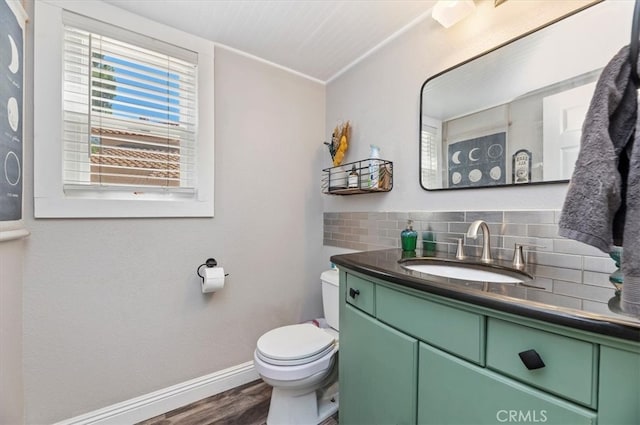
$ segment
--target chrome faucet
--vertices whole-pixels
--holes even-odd
[[[477,220],[472,222],[468,229],[467,233],[467,237],[475,240],[478,236],[478,229],[481,228],[483,235],[483,245],[481,257],[481,262],[488,263],[492,262],[490,247],[490,231],[488,226],[486,222],[482,220]]]

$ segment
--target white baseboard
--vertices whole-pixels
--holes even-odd
[[[133,424],[167,412],[177,408],[228,390],[260,378],[251,361],[216,372],[138,397],[69,419],[59,422],[53,425],[118,425]]]

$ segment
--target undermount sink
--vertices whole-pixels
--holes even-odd
[[[431,275],[468,281],[504,283],[522,283],[532,279],[534,277],[523,271],[494,264],[488,264],[458,261],[439,258],[426,257],[403,260],[400,261],[401,266],[409,270],[415,271]]]

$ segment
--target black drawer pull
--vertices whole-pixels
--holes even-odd
[[[521,352],[518,354],[521,360],[528,370],[532,370],[539,369],[545,367],[545,364],[539,354],[533,349]]]
[[[356,296],[360,295],[360,291],[356,289],[350,288],[349,290],[349,294],[351,298],[355,299],[356,297]]]

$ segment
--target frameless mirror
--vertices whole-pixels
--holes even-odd
[[[423,188],[428,190],[465,188],[566,181],[570,178],[578,151],[582,125],[598,77],[603,67],[629,40],[634,2],[604,2],[598,3],[429,78],[422,86],[420,116],[420,181]]]

